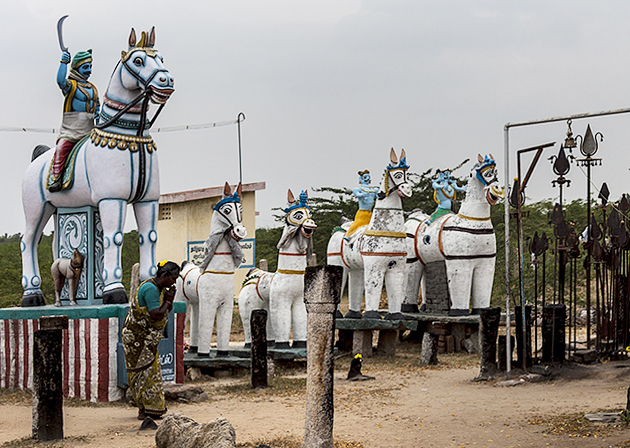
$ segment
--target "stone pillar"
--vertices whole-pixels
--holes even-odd
[[[305,292],[304,299],[308,315],[307,376],[305,431],[304,443],[301,448],[334,448],[333,437],[334,407],[333,399],[334,373],[334,346],[335,324],[334,315],[340,301],[341,285],[343,270],[340,266],[326,266],[306,267],[305,279]]]
[[[501,307],[494,308],[484,308],[480,310],[480,325],[479,330],[481,351],[480,368],[480,372],[478,376],[475,380],[486,380],[491,378],[496,372],[497,360],[497,338],[499,325],[501,314]]]
[[[450,296],[447,279],[446,270],[446,266],[444,261],[428,263],[424,268],[424,276],[425,286],[424,291],[426,296],[423,299],[423,311],[430,314],[448,314],[450,310]]]
[[[516,343],[518,364],[521,368],[526,369],[532,366],[531,323],[531,319],[532,309],[531,305],[525,305],[525,325],[526,329],[525,338],[523,338],[523,319],[522,306],[515,306],[515,317],[516,325],[515,329],[516,337]]]
[[[434,365],[438,365],[438,346],[439,334],[428,331],[424,333],[422,341],[421,358],[421,366]]]
[[[264,271],[268,271],[268,263],[267,259],[261,259],[259,262],[259,269],[263,270]]]
[[[32,431],[33,439],[40,441],[63,439],[63,399],[62,376],[62,341],[63,329],[68,329],[68,316],[48,316],[39,318],[39,330],[34,332],[33,345],[33,385],[32,408]]]
[[[266,330],[267,312],[266,310],[257,309],[252,311],[250,319],[251,323],[251,388],[264,388],[268,387],[267,349]]]
[[[565,358],[565,334],[566,306],[561,304],[555,305],[547,305],[543,307],[542,324],[542,362],[564,362]]]

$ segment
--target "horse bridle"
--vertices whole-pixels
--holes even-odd
[[[233,230],[235,225],[241,222],[242,221],[238,221],[235,223],[233,223],[229,216],[224,213],[221,209],[223,207],[220,207],[215,210],[219,213],[220,217],[221,216],[227,221],[230,226],[226,229],[224,233],[227,234],[227,233],[232,231]],[[239,203],[235,201],[233,202],[225,202],[228,203],[237,204]],[[237,206],[237,221],[238,219],[239,211]]]
[[[390,195],[392,193],[398,190],[402,184],[403,184],[407,181],[406,176],[407,170],[404,170],[405,174],[405,179],[401,182],[397,184],[396,184],[391,188],[388,187],[388,191],[386,192],[379,191],[378,195],[378,199],[383,199]],[[387,176],[391,175],[390,174],[394,169],[387,169]],[[395,169],[399,169],[401,168],[397,168]]]

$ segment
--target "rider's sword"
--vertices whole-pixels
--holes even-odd
[[[58,20],[57,27],[58,40],[59,42],[60,48],[63,52],[67,52],[68,48],[64,45],[62,31],[63,24],[64,20],[69,16],[65,15]]]

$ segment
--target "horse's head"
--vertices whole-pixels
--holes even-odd
[[[496,163],[493,156],[490,154],[483,157],[478,154],[478,163],[473,167],[473,171],[477,180],[483,185],[485,192],[486,199],[490,205],[494,205],[499,199],[503,199],[505,195],[503,187],[499,184],[498,173],[496,167]]]
[[[224,188],[223,197],[213,208],[219,220],[223,223],[226,228],[225,232],[229,232],[232,238],[237,241],[244,239],[247,235],[247,229],[241,224],[242,220],[242,207],[241,202],[242,186],[240,182],[233,193],[229,185],[226,181]]]
[[[400,156],[400,160],[398,160],[393,148],[391,148],[390,155],[391,164],[385,168],[384,178],[379,197],[383,198],[389,196],[392,192],[396,191],[399,196],[404,199],[405,198],[411,197],[412,193],[411,187],[408,181],[407,172],[409,168],[406,162],[406,154],[403,148],[401,151]]]
[[[317,226],[313,220],[311,211],[308,205],[308,195],[307,191],[302,191],[297,201],[289,188],[287,197],[288,203],[288,207],[283,210],[287,214],[285,219],[286,225],[296,228],[299,228],[302,235],[306,238],[310,238],[314,230]]]
[[[150,33],[142,32],[140,40],[137,42],[135,30],[131,30],[129,41],[129,49],[122,52],[121,63],[124,68],[121,72],[121,82],[125,88],[132,91],[140,89],[146,92],[153,103],[164,105],[174,91],[174,79],[164,66],[161,54],[154,48],[155,40],[155,28],[153,27]]]

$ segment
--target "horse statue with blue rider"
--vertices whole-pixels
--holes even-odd
[[[308,259],[312,254],[312,235],[317,226],[313,220],[311,211],[308,205],[308,192],[302,191],[297,200],[289,189],[287,199],[288,205],[285,209],[285,223],[280,241],[277,245],[279,252],[276,272],[272,273],[258,269],[251,270],[245,279],[238,298],[238,303],[244,330],[246,347],[251,346],[251,337],[250,314],[255,309],[263,309],[268,312],[267,327],[267,341],[274,341],[274,349],[288,349],[290,334],[294,335],[292,348],[305,348],[307,336],[307,315],[304,299],[304,276]]]
[[[404,292],[406,270],[405,265],[407,252],[406,247],[402,199],[410,197],[413,193],[407,177],[408,168],[405,151],[401,151],[399,160],[393,148],[390,152],[390,163],[386,167],[369,223],[357,229],[356,236],[352,236],[350,241],[344,238],[345,231],[339,228],[335,230],[329,241],[327,248],[327,264],[341,266],[348,277],[349,299],[349,310],[344,317],[349,318],[359,318],[380,319],[379,306],[384,282],[386,287],[389,311],[385,318],[389,320],[402,319],[401,308]],[[365,292],[365,313],[361,315],[361,303],[364,290]]]
[[[504,189],[499,183],[495,160],[492,155],[478,156],[477,163],[472,167],[467,182],[465,197],[457,214],[450,211],[431,216],[421,211],[411,214],[406,222],[406,232],[408,236],[407,281],[404,303],[404,309],[416,307],[425,264],[441,261],[445,262],[448,286],[451,300],[450,315],[455,316],[469,315],[471,302],[473,313],[478,313],[479,309],[489,307],[493,284],[496,255],[496,241],[490,214],[491,207],[504,197]]]
[[[104,255],[102,276],[104,282],[103,303],[127,303],[127,296],[122,281],[121,257],[127,204],[133,205],[138,231],[140,250],[140,278],[144,280],[154,275],[156,270],[155,249],[157,238],[157,221],[160,190],[157,148],[149,131],[163,107],[174,91],[174,80],[164,65],[162,56],[155,46],[155,28],[148,33],[143,31],[139,40],[132,28],[128,41],[129,45],[114,70],[100,109],[95,86],[86,83],[91,71],[91,52],[77,54],[71,65],[71,73],[65,81],[65,67],[60,66],[57,82],[66,96],[63,128],[56,149],[52,155],[44,145],[36,148],[23,180],[22,195],[26,226],[21,244],[24,293],[21,306],[36,306],[44,304],[37,254],[37,246],[45,225],[59,207],[72,208],[90,206],[98,208],[102,223]],[[69,54],[61,41],[63,66],[69,61]],[[148,116],[151,102],[159,106],[153,117]],[[98,123],[94,124],[94,116],[98,112]],[[73,146],[61,161],[68,146]]]
[[[177,284],[176,300],[187,301],[190,320],[190,344],[189,353],[197,353],[201,357],[209,357],[214,324],[216,317],[217,356],[227,356],[229,352],[229,342],[233,312],[234,282],[235,271],[239,268],[244,256],[239,242],[247,236],[247,230],[242,224],[242,206],[241,201],[242,187],[240,183],[232,194],[230,185],[226,182],[221,200],[214,206],[210,227],[210,234],[204,245],[204,259],[199,266],[187,261],[182,262],[182,268]]]

